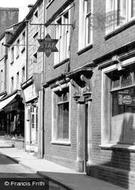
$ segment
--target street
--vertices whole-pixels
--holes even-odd
[[[39,190],[54,190],[52,189],[59,190],[65,190],[68,188],[62,186],[51,180],[48,177],[44,178],[42,177],[36,173],[31,169],[18,163],[11,158],[1,153],[0,154],[0,189],[5,190],[9,190],[7,189],[14,190],[30,189]]]
[[[39,176],[35,174],[32,170],[21,165],[11,159],[4,155],[0,153],[0,178],[5,177],[39,177]]]

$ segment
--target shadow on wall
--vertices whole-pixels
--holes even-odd
[[[135,162],[135,153],[131,150],[129,150],[131,146],[135,144],[135,125],[134,114],[130,114],[128,117],[124,117],[123,120],[121,128],[121,133],[119,139],[119,140],[116,145],[112,146],[110,151],[110,148],[106,148],[102,150],[101,151],[102,156],[109,155],[107,154],[111,153],[111,157],[110,161],[97,165],[99,166],[95,165],[91,166],[88,171],[90,175],[104,180],[128,189],[134,190],[135,188],[135,175],[134,177],[129,175],[129,173],[131,170],[135,172]]]

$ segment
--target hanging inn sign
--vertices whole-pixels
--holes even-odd
[[[39,49],[38,47],[38,52],[45,52],[46,56],[49,57],[50,56],[52,52],[58,52],[58,50],[56,46],[56,45],[58,41],[57,39],[51,39],[50,35],[48,33],[44,39],[39,39],[38,41],[40,45]]]

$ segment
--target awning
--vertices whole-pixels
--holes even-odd
[[[6,99],[0,102],[0,110],[1,110],[5,107],[15,98],[17,94],[15,94]]]

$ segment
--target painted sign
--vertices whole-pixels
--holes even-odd
[[[51,39],[50,35],[48,33],[44,39],[39,39],[38,41],[40,45],[39,49],[38,47],[38,52],[45,52],[45,53],[48,58],[51,54],[51,52],[58,52],[58,50],[56,46],[56,45],[58,41],[57,39]]]
[[[118,104],[121,105],[126,105],[135,106],[135,97],[134,90],[133,89],[129,89],[127,90],[119,91],[118,94]]]

